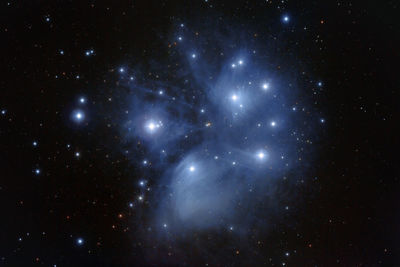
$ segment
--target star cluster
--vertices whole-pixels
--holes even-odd
[[[395,47],[399,47],[395,26],[396,7],[394,3],[323,1],[217,1],[213,0],[175,1],[65,1],[34,3],[9,1],[0,5],[4,15],[0,28],[4,41],[0,107],[0,143],[2,171],[0,186],[3,209],[0,263],[6,266],[186,266],[397,266],[398,187],[397,148],[397,84]]]

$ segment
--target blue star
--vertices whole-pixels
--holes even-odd
[[[289,16],[288,15],[284,15],[282,19],[282,20],[284,23],[288,23],[290,20]]]

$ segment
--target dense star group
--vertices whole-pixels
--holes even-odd
[[[173,80],[167,77],[150,80],[142,78],[129,67],[123,66],[117,68],[119,83],[129,90],[128,103],[124,118],[118,122],[129,150],[130,143],[140,143],[148,152],[144,155],[134,155],[135,159],[142,157],[141,163],[143,176],[148,177],[149,183],[143,179],[139,181],[140,190],[136,199],[137,204],[151,202],[153,207],[151,226],[171,233],[184,230],[194,231],[221,228],[242,232],[257,220],[252,207],[255,200],[266,193],[273,194],[270,189],[278,179],[287,179],[287,173],[295,168],[297,173],[291,177],[295,181],[304,170],[300,160],[311,153],[312,133],[318,120],[306,101],[300,101],[298,88],[287,74],[270,69],[270,64],[260,59],[256,49],[250,51],[225,49],[222,44],[219,52],[215,50],[208,52],[200,47],[204,41],[197,37],[196,46],[189,30],[182,23],[174,40],[176,46],[170,60],[177,62]],[[85,122],[86,117],[83,109],[87,99],[80,96],[77,107],[72,113],[72,120],[77,123]],[[247,211],[235,209],[238,204],[249,206]],[[283,16],[282,23],[289,24],[289,16]],[[85,56],[94,56],[94,50],[88,50]],[[128,206],[139,208],[134,199]],[[314,82],[312,86],[322,87],[322,82]],[[81,157],[78,151],[75,157]]]
[[[0,5],[3,20],[0,26],[4,46],[0,104],[0,145],[2,169],[0,188],[3,209],[0,265],[11,266],[273,266],[399,266],[398,225],[399,175],[395,146],[398,142],[398,84],[396,48],[400,46],[396,31],[398,4],[394,1],[371,1],[259,0],[252,1],[196,0],[191,1],[169,0],[165,1],[40,1],[6,1]]]

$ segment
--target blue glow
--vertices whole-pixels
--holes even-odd
[[[84,115],[83,111],[77,110],[75,111],[74,111],[72,115],[72,119],[76,122],[82,122],[85,118],[85,113]]]
[[[282,19],[284,23],[288,23],[290,20],[289,16],[288,15],[284,15]]]

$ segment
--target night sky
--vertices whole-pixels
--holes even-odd
[[[400,27],[398,1],[326,1],[264,0],[242,1],[203,0],[179,1],[91,1],[60,0],[56,1],[3,1],[0,5],[1,58],[0,101],[0,201],[1,205],[0,266],[386,266],[400,266],[399,95]]]

